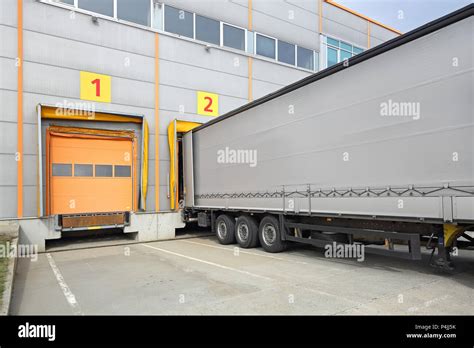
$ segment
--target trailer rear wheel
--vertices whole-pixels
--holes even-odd
[[[218,216],[216,220],[215,224],[216,235],[218,239],[220,244],[228,245],[226,244],[232,244],[236,242],[235,237],[235,224],[234,219],[227,215],[223,214]]]
[[[279,225],[279,221],[273,216],[266,216],[261,220],[259,228],[259,239],[262,246],[264,250],[268,252],[275,253],[280,252],[286,249],[287,243],[281,239],[281,233]]]
[[[258,225],[255,219],[250,216],[243,215],[238,218],[236,222],[235,235],[236,240],[240,247],[245,248],[252,248],[257,246],[259,241],[258,234]]]

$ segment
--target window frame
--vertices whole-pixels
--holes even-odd
[[[290,43],[284,40],[281,40],[277,39],[276,54],[277,58],[276,59],[279,63],[287,65],[294,67],[297,67],[297,48],[298,46],[299,45]],[[294,54],[293,53],[294,59],[294,64],[289,63],[285,62],[279,60],[279,56],[278,52],[280,45],[279,47],[279,42],[281,41],[285,43],[285,44],[292,45],[294,49],[293,48]]]
[[[247,52],[247,29],[239,26],[235,25],[222,21],[220,21],[220,36],[221,34],[220,41],[220,47],[224,47],[230,49],[236,50],[239,51],[243,51],[241,50],[233,47],[225,46],[224,43],[224,25],[225,25],[236,28],[242,30],[244,30],[244,47],[243,52]]]
[[[299,45],[295,45],[296,56],[295,59],[295,67],[309,71],[317,71],[320,69],[316,70],[315,63],[315,53],[316,53],[314,49],[310,49]],[[298,64],[298,48],[299,48],[310,51],[312,53],[312,57],[311,62],[312,60],[313,69],[309,69],[302,67],[301,68]]]
[[[162,21],[163,28],[161,30],[162,32],[167,33],[173,35],[177,35],[178,37],[190,39],[195,40],[195,15],[196,13],[173,6],[162,3],[163,8],[162,11],[163,16]],[[193,32],[191,37],[175,33],[168,31],[165,30],[166,26],[166,7],[170,7],[179,11],[183,11],[192,14],[192,18],[193,22],[192,30]]]
[[[254,54],[261,57],[278,61],[278,39],[274,37],[258,32],[254,32]],[[257,35],[271,39],[275,41],[275,57],[273,58],[262,55],[257,53]]]
[[[362,53],[367,50],[366,49],[354,44],[353,43],[346,40],[340,39],[336,37],[332,36],[325,35],[326,38],[323,43],[323,46],[325,46],[326,54],[326,63],[325,61],[326,68],[329,67],[328,62],[328,48],[336,49],[337,53],[337,63],[333,65],[335,65],[340,63],[344,61],[341,58],[341,51],[343,51],[351,54],[351,57],[349,59],[353,57],[358,54]],[[351,51],[347,51],[347,50],[340,47],[340,46],[341,41],[349,45],[351,45]],[[328,39],[332,39],[339,42],[339,46],[336,46],[328,42]],[[354,53],[354,47],[359,48],[357,49],[363,50],[359,53]]]
[[[124,19],[118,18],[118,0],[114,0],[114,16],[113,18],[120,22],[128,23],[149,29],[154,30],[160,30],[153,27],[153,18],[154,18],[153,14],[154,8],[153,4],[153,0],[149,0],[149,9],[150,9],[149,13],[149,17],[150,25],[145,25]],[[74,0],[77,1],[79,0]]]
[[[202,15],[195,13],[194,18],[194,40],[204,43],[207,45],[223,46],[222,45],[223,40],[222,42],[223,37],[222,32],[222,26],[221,24],[222,22],[216,19],[212,18]],[[197,16],[211,20],[219,23],[219,42],[217,43],[218,44],[209,42],[196,38],[197,33],[196,28],[196,18]],[[226,47],[228,46],[224,46],[222,47]]]

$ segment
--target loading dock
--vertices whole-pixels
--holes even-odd
[[[43,159],[38,164],[38,189],[37,193],[38,207],[38,217],[19,220],[22,232],[20,242],[24,244],[36,244],[40,252],[46,251],[46,241],[61,238],[62,234],[74,230],[93,230],[105,228],[122,228],[123,232],[136,234],[136,241],[147,241],[174,238],[176,228],[184,227],[179,212],[161,211],[146,211],[146,205],[148,186],[148,148],[149,131],[147,122],[143,115],[97,110],[91,114],[89,110],[66,108],[40,103],[37,107],[38,126],[38,157]]]

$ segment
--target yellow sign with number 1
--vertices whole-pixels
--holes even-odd
[[[213,93],[198,91],[197,94],[197,113],[200,115],[215,116],[219,116],[218,107],[218,95]]]
[[[107,75],[98,74],[89,72],[81,71],[80,74],[80,99],[100,102],[111,103],[111,77]]]

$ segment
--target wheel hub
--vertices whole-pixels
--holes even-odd
[[[274,226],[270,224],[267,224],[263,227],[263,231],[262,236],[265,243],[265,244],[270,245],[272,245],[276,240],[277,233],[275,228]]]
[[[227,233],[227,227],[225,223],[226,222],[221,221],[218,223],[217,230],[218,236],[222,239],[224,239],[226,237]]]
[[[243,223],[241,223],[240,225],[239,223],[237,230],[238,236],[241,241],[246,241],[248,238],[249,234],[249,230],[247,225]]]

